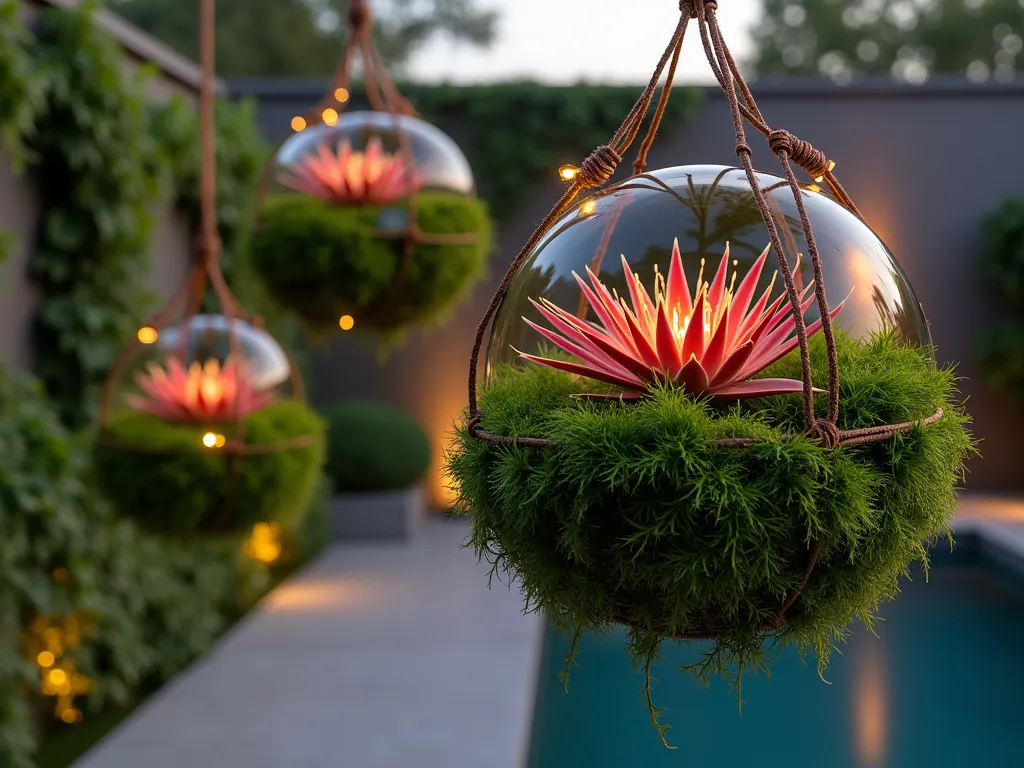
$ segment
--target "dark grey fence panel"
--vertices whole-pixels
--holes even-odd
[[[976,275],[975,265],[981,242],[980,219],[1010,194],[1024,195],[1024,153],[1018,145],[1024,118],[1024,84],[974,86],[958,81],[938,81],[919,88],[874,82],[840,88],[818,82],[762,82],[755,89],[762,112],[773,127],[784,127],[823,150],[838,163],[837,173],[868,219],[903,264],[929,316],[941,359],[958,361],[985,459],[972,462],[968,485],[976,491],[1024,488],[1014,437],[1024,425],[1024,406],[985,389],[972,358],[975,340],[995,323],[1003,310],[998,300]],[[316,354],[311,390],[318,403],[360,397],[394,401],[416,414],[431,432],[438,449],[465,401],[466,361],[477,321],[504,269],[562,189],[553,177],[539,180],[533,197],[518,210],[503,212],[489,278],[443,327],[410,335],[409,342],[381,365],[358,337],[341,335]],[[711,89],[697,116],[683,128],[662,136],[651,156],[651,167],[695,163],[735,164],[734,144],[726,102]],[[273,83],[248,81],[235,84],[232,91],[260,99],[260,119],[268,138],[278,139],[286,133],[291,117],[304,111],[321,96],[321,85],[304,82]],[[761,137],[750,133],[757,167],[772,173],[778,166]]]

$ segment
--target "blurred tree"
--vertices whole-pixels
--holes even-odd
[[[758,74],[822,74],[840,83],[860,74],[889,74],[897,79],[913,83],[923,83],[932,73],[960,74],[979,82],[992,77],[1003,82],[1014,78],[1024,43],[1024,0],[812,0],[763,0],[764,20],[752,29],[755,46],[753,62]]]
[[[258,76],[322,77],[332,73],[343,49],[347,0],[217,0],[217,72],[225,77]],[[476,45],[487,45],[493,40],[498,12],[479,8],[477,0],[378,0],[371,3],[376,15],[376,36],[381,55],[389,65],[400,68],[425,43],[440,34]],[[197,57],[197,3],[189,0],[107,0],[113,10],[144,30],[193,60]]]

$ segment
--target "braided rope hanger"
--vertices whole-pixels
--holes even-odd
[[[157,331],[177,323],[180,330],[178,356],[184,358],[192,331],[187,321],[200,313],[209,286],[226,322],[229,356],[244,357],[244,351],[237,332],[237,324],[241,322],[262,330],[263,318],[247,311],[229,286],[221,268],[223,246],[218,230],[216,210],[217,192],[215,73],[215,20],[216,0],[198,0],[200,69],[201,75],[199,102],[199,231],[196,238],[194,260],[190,271],[166,304],[148,319],[146,327]],[[216,450],[224,455],[229,466],[226,492],[217,515],[206,523],[212,531],[219,531],[227,525],[234,504],[243,459],[247,457],[301,450],[313,445],[312,436],[307,434],[270,443],[251,443],[246,441],[246,422],[237,403],[231,421],[233,432]],[[118,380],[143,341],[135,340],[123,348],[108,372],[100,395],[98,443],[139,454],[170,455],[180,452],[180,447],[157,447],[144,443],[127,443],[114,438],[106,430]],[[290,398],[300,402],[305,400],[303,382],[293,358],[288,350],[281,347],[289,368]]]
[[[942,409],[921,420],[843,431],[838,426],[840,405],[839,365],[834,332],[823,280],[821,260],[812,227],[792,165],[796,164],[815,179],[823,179],[838,202],[863,221],[862,215],[833,172],[833,165],[824,153],[785,130],[772,129],[765,120],[724,39],[716,16],[717,4],[714,0],[679,0],[680,17],[671,38],[646,88],[608,144],[596,148],[583,162],[570,185],[510,265],[477,329],[471,354],[468,381],[468,433],[474,438],[497,444],[539,447],[554,445],[549,439],[496,435],[483,430],[477,396],[479,359],[485,336],[516,274],[547,232],[570,207],[581,192],[603,186],[610,180],[641,129],[660,81],[667,68],[666,84],[633,168],[634,176],[642,174],[666,107],[688,25],[692,19],[697,23],[706,57],[730,107],[736,149],[776,255],[794,318],[802,371],[804,420],[807,433],[825,447],[851,446],[883,441],[919,426],[936,424],[945,414]],[[806,324],[793,274],[785,254],[779,230],[753,166],[753,152],[746,142],[745,121],[767,138],[771,150],[782,166],[785,181],[779,183],[791,189],[808,248],[815,281],[814,293],[820,313],[828,363],[828,405],[825,418],[815,418],[814,393]],[[722,438],[713,443],[724,447],[748,447],[759,441],[751,438]]]
[[[400,91],[389,74],[373,38],[374,16],[367,0],[350,0],[347,15],[349,35],[344,53],[332,77],[325,95],[301,119],[302,131],[322,124],[335,125],[351,103],[350,95],[357,56],[362,64],[362,85],[372,111],[390,116],[400,152],[409,168],[416,166],[410,133],[402,126],[402,118],[418,118],[419,114],[412,104]],[[374,234],[376,238],[401,241],[404,249],[389,297],[399,296],[404,288],[418,245],[439,246],[473,245],[479,241],[479,234],[472,232],[437,233],[423,231],[418,224],[418,195],[414,190],[405,200],[406,220],[401,228],[378,229]],[[276,168],[276,154],[288,140],[291,135],[280,142],[264,170],[258,186],[255,209],[259,212],[269,192],[271,181]],[[375,310],[369,307],[359,314],[364,322],[373,317]],[[387,313],[388,300],[381,302],[379,312]],[[258,217],[254,227],[259,227]]]

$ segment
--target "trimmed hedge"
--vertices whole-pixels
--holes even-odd
[[[315,412],[302,402],[284,400],[255,412],[244,421],[245,441],[248,446],[266,446],[308,435],[313,440],[309,447],[250,455],[233,462],[225,451],[203,447],[202,436],[212,430],[231,438],[234,425],[202,425],[170,423],[148,414],[126,410],[112,415],[107,423],[108,440],[98,441],[95,451],[97,474],[101,487],[122,513],[138,520],[146,529],[171,534],[213,533],[240,530],[257,522],[294,522],[308,506],[323,465],[325,426]],[[125,445],[142,445],[154,452],[132,450]],[[232,464],[237,465],[237,475],[232,479]]]
[[[371,328],[388,337],[412,323],[427,323],[439,319],[461,298],[481,274],[491,248],[491,227],[484,202],[452,193],[424,192],[417,196],[417,220],[423,232],[436,234],[477,233],[478,242],[468,245],[417,245],[408,269],[403,275],[404,240],[377,237],[381,215],[404,214],[404,202],[385,208],[374,206],[339,206],[304,195],[280,195],[267,200],[251,239],[253,265],[273,299],[300,316],[312,329],[333,330],[342,315],[353,315],[357,328]]]
[[[530,607],[544,610],[560,628],[575,631],[601,630],[619,622],[631,625],[630,650],[640,667],[649,670],[666,636],[709,628],[723,628],[693,671],[704,680],[719,672],[736,685],[742,673],[767,667],[764,624],[801,582],[813,540],[821,545],[817,564],[786,626],[771,634],[776,649],[790,644],[817,654],[821,668],[855,616],[871,626],[878,602],[892,598],[912,562],[928,560],[925,543],[946,530],[955,508],[954,487],[962,479],[964,458],[974,449],[951,370],[936,368],[925,350],[907,348],[886,337],[866,342],[840,338],[842,429],[916,420],[944,408],[943,420],[881,443],[828,451],[803,436],[801,396],[781,396],[716,407],[669,388],[636,403],[582,401],[570,395],[594,390],[593,382],[536,366],[500,370],[481,397],[482,428],[503,435],[545,437],[556,443],[548,449],[495,445],[473,439],[460,427],[449,461],[462,506],[472,520],[471,540],[479,555],[520,582]],[[766,371],[765,376],[801,378],[796,352]],[[724,437],[757,437],[764,441],[752,448],[717,447],[711,441]],[[823,345],[815,338],[814,375],[819,382],[826,377]]]
[[[325,414],[329,423],[326,474],[331,478],[335,492],[387,491],[408,488],[421,479],[429,469],[431,458],[431,448],[427,435],[414,419],[399,409],[382,403],[370,402],[350,402],[333,407]]]

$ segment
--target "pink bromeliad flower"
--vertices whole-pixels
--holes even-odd
[[[126,398],[129,405],[137,410],[152,414],[168,421],[200,423],[216,423],[244,417],[271,404],[276,398],[272,391],[253,391],[247,365],[230,356],[222,367],[216,359],[210,359],[204,365],[194,361],[186,370],[176,358],[171,358],[165,369],[154,363],[149,364],[148,373],[136,374],[136,382],[147,397],[131,395]]]
[[[355,205],[360,204],[385,205],[408,196],[423,184],[415,168],[409,166],[404,156],[384,152],[379,138],[373,137],[367,144],[365,152],[355,151],[347,139],[340,143],[335,154],[325,143],[319,146],[316,153],[303,158],[296,168],[281,174],[282,183],[300,192],[337,204]]]
[[[598,322],[584,321],[544,299],[530,302],[555,330],[524,320],[546,339],[578,360],[571,362],[521,353],[522,358],[556,369],[622,387],[622,394],[585,394],[590,398],[637,399],[656,384],[667,383],[683,388],[688,394],[728,399],[756,397],[803,391],[801,380],[752,377],[793,350],[798,344],[791,304],[785,293],[770,302],[774,281],[755,302],[754,295],[769,249],[763,252],[736,289],[736,274],[728,286],[729,246],[710,285],[699,274],[696,288],[691,294],[676,241],[667,280],[656,269],[653,300],[623,256],[622,263],[632,306],[604,286],[588,267],[589,284],[573,273]],[[805,313],[814,301],[811,284],[801,292],[801,311]],[[807,326],[808,337],[821,330],[821,319]],[[833,318],[842,310],[845,300],[830,313]]]

